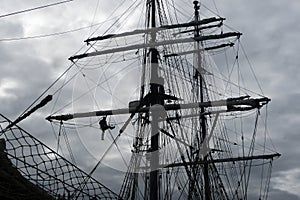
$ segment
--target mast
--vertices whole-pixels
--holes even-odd
[[[201,71],[201,64],[202,66],[200,50],[196,54],[196,58],[197,70],[195,76],[197,81],[199,76],[199,78],[200,102],[203,103],[204,101],[204,78],[202,74],[200,73]],[[211,200],[210,188],[209,175],[209,167],[207,162],[207,156],[209,155],[203,155],[203,160],[205,164],[203,166],[203,171],[204,187],[205,199],[207,200]],[[200,139],[201,144],[207,145],[209,144],[204,144],[206,141],[207,131],[206,122],[205,109],[204,107],[201,107],[200,112],[200,123],[201,137],[201,141]],[[198,1],[194,1],[195,19],[196,23],[200,20],[199,13],[200,6]],[[194,34],[195,38],[199,37],[200,35],[200,31],[198,26],[196,24]],[[196,46],[197,50],[200,49],[200,41],[196,41]],[[199,154],[195,160],[199,160]]]
[[[159,161],[159,126],[158,121],[159,115],[159,111],[152,110],[151,117],[152,117],[151,126],[151,139],[150,156],[151,154],[150,161],[150,200],[155,200],[159,199],[159,182],[158,177],[159,169],[158,171]],[[158,94],[162,92],[158,89],[163,86],[159,85],[158,68],[158,52],[155,46],[154,48],[150,48],[150,63],[151,61],[150,68],[151,73],[150,76],[150,107],[154,106],[158,104],[163,105],[163,101],[159,100]],[[151,28],[156,28],[156,9],[155,0],[151,0],[151,5],[150,3],[151,11]],[[156,33],[152,31],[151,35],[151,39],[150,43],[155,43],[156,39]]]

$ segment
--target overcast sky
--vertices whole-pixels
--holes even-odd
[[[229,0],[215,0],[219,14],[227,19],[225,23],[243,33],[242,42],[260,83],[263,89],[264,94],[273,100],[268,107],[269,113],[268,119],[269,133],[278,152],[283,156],[274,162],[270,193],[270,199],[288,199],[293,200],[300,199],[300,150],[299,146],[300,136],[300,108],[299,104],[300,92],[299,88],[300,80],[300,68],[299,63],[300,41],[299,37],[300,31],[300,0],[253,0],[249,1]],[[62,32],[88,26],[92,24],[99,23],[108,18],[114,7],[119,5],[122,0],[112,0],[108,1],[102,0],[76,0],[72,2],[25,13],[0,18],[0,112],[12,119],[19,114],[54,81],[56,77],[71,64],[67,59],[84,45],[83,41],[95,30],[90,28],[70,33],[45,38],[17,40],[19,38]],[[0,15],[47,4],[54,1],[20,0],[1,0]],[[38,133],[32,133],[47,143],[47,139],[54,139],[44,130]],[[39,124],[35,121],[30,121],[23,125],[33,132]]]

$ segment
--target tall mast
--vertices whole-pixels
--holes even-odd
[[[155,200],[159,199],[159,190],[160,192],[158,176],[159,156],[159,123],[158,125],[159,112],[152,110],[151,115],[151,143],[150,156],[151,154],[150,161],[150,200]],[[155,46],[154,48],[150,48],[150,60],[151,64],[150,69],[151,67],[150,82],[150,103],[151,107],[158,104],[163,105],[163,100],[160,100],[158,94],[162,92],[159,88],[161,87],[163,83],[159,83],[158,70],[158,52]],[[156,9],[155,0],[151,0],[151,28],[156,28]],[[151,39],[150,43],[156,43],[156,32],[151,32]]]
[[[200,50],[198,51],[196,55],[196,60],[197,68],[196,77],[197,79],[199,74],[199,76],[200,102],[203,103],[204,101],[204,78],[202,74],[201,73],[201,64],[202,66]],[[202,155],[204,156],[203,161],[204,159],[205,164],[203,166],[203,172],[205,199],[207,200],[211,200],[210,188],[209,175],[209,167],[208,165],[205,161],[207,161],[207,155]],[[204,144],[206,141],[207,132],[206,121],[206,116],[202,113],[205,113],[205,108],[201,107],[200,123],[201,131],[201,141],[200,141],[203,145],[204,146],[209,144]],[[199,11],[200,7],[198,1],[194,1],[195,16],[195,20],[196,22],[200,20]],[[200,35],[200,31],[198,26],[195,26],[195,38],[199,37]],[[200,41],[197,41],[197,49],[200,49]]]

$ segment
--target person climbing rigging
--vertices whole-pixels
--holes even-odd
[[[107,129],[114,129],[115,127],[116,126],[111,126],[107,124],[106,117],[103,117],[99,122],[100,127],[102,131],[102,135],[101,139],[104,140],[104,134]]]

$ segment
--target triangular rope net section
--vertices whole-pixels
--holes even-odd
[[[88,175],[88,174],[83,171],[61,156],[30,134],[21,128],[16,126],[7,130],[2,130],[10,121],[2,115],[0,113],[0,124],[1,128],[0,141],[0,170],[1,174],[0,189],[0,197],[6,193],[7,197],[17,197],[14,199],[68,199],[81,188],[80,194],[77,195],[77,199],[121,199],[115,193],[91,177],[87,181],[86,185],[83,189],[79,186]],[[5,177],[10,183],[4,181],[3,177]],[[17,194],[18,192],[24,194]]]

